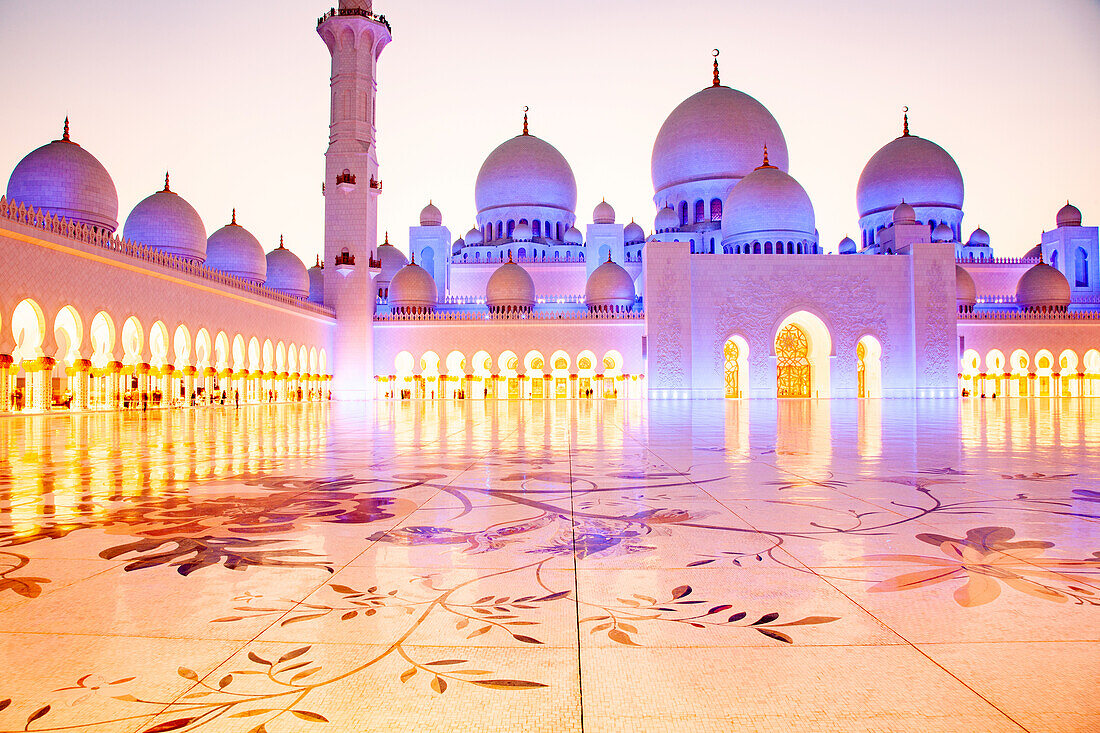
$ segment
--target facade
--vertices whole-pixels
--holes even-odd
[[[710,84],[674,108],[656,136],[651,158],[655,213],[650,233],[602,200],[586,220],[577,216],[577,185],[569,162],[524,119],[519,134],[490,152],[476,178],[474,220],[452,229],[430,201],[408,233],[408,256],[377,232],[377,202],[383,192],[375,117],[378,59],[391,38],[390,24],[365,0],[345,0],[318,20],[317,31],[332,56],[330,142],[326,153],[324,259],[309,269],[281,243],[268,252],[236,219],[210,234],[198,214],[169,184],[135,205],[119,230],[119,202],[109,173],[69,132],[25,156],[12,173],[0,209],[0,409],[40,411],[205,402],[317,399],[514,399],[688,397],[721,398],[1023,396],[1100,395],[1100,256],[1097,227],[1083,227],[1081,213],[1068,203],[1024,258],[998,258],[980,226],[963,243],[963,174],[944,147],[903,130],[869,159],[856,189],[860,242],[845,238],[832,254],[819,240],[812,201],[788,170],[788,150],[778,121],[752,96],[722,85],[715,57]]]

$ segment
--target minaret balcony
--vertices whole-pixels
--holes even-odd
[[[356,183],[356,176],[352,174],[346,169],[341,174],[336,175],[336,182],[338,189],[346,193],[354,190]]]
[[[351,254],[347,248],[344,248],[341,253],[335,257],[335,265],[338,273],[345,277],[354,271],[355,267],[355,256]]]
[[[392,29],[385,15],[372,13],[372,11],[361,8],[330,8],[330,10],[318,19],[317,25],[320,26],[334,17],[362,17],[366,19],[383,25],[386,29],[392,33]]]

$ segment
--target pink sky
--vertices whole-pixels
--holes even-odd
[[[531,131],[558,147],[574,168],[579,188],[578,220],[588,223],[593,205],[606,195],[624,222],[634,217],[650,231],[654,214],[649,168],[652,141],[664,118],[681,100],[710,83],[710,49],[722,48],[722,82],[753,95],[769,108],[785,132],[793,174],[812,196],[823,246],[833,251],[845,233],[856,237],[855,184],[866,159],[900,132],[902,106],[909,105],[912,132],[945,146],[961,167],[966,185],[964,230],[987,228],[998,255],[1019,255],[1034,244],[1067,197],[1082,209],[1086,225],[1100,223],[1100,4],[1091,0],[982,0],[897,3],[867,0],[682,1],[621,0],[537,2],[514,0],[378,0],[375,8],[391,19],[395,34],[380,63],[378,125],[383,182],[380,225],[402,249],[422,205],[433,198],[455,238],[474,224],[473,184],[482,160],[497,144],[519,132],[523,105],[531,106]],[[315,32],[315,19],[336,0],[49,1],[0,0],[0,61],[6,72],[4,113],[0,118],[0,182],[29,150],[60,136],[62,117],[71,115],[73,138],[97,156],[112,174],[120,195],[120,223],[138,200],[162,187],[165,167],[172,171],[173,188],[199,209],[209,233],[228,222],[231,207],[269,249],[283,232],[289,246],[311,265],[322,244],[323,210],[320,192],[328,118],[328,54]]]

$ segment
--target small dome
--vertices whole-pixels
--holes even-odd
[[[1023,257],[1027,259],[1042,259],[1042,249],[1041,244],[1037,244],[1026,252]]]
[[[411,263],[401,268],[393,277],[389,286],[388,300],[391,307],[400,309],[411,308],[434,308],[437,301],[437,289],[435,281],[425,269],[415,263]]]
[[[572,225],[565,233],[563,241],[567,244],[575,245],[579,245],[583,244],[583,235],[579,229]]]
[[[308,270],[309,282],[309,301],[321,305],[324,300],[324,270],[319,257],[318,258],[315,265]]]
[[[478,245],[482,244],[484,240],[482,232],[476,228],[471,228],[464,237],[464,240],[467,245]]]
[[[420,225],[426,227],[434,227],[442,225],[442,215],[439,209],[430,201],[429,204],[423,208],[420,214]]]
[[[594,208],[593,215],[593,224],[615,224],[615,212],[612,206],[605,201],[607,200],[603,200]]]
[[[892,218],[893,224],[916,224],[916,216],[915,211],[912,206],[907,203],[904,200],[894,208]]]
[[[987,232],[979,227],[971,234],[966,246],[988,247],[990,244],[990,238]]]
[[[522,266],[510,261],[501,265],[493,272],[486,285],[486,302],[490,309],[494,309],[508,307],[526,309],[532,308],[535,303],[535,288],[532,278]]]
[[[961,307],[972,308],[976,303],[976,288],[974,280],[968,271],[961,266],[956,265],[956,285],[957,305]]]
[[[950,242],[954,241],[954,233],[950,225],[942,222],[936,226],[932,233],[932,242]]]
[[[633,279],[625,269],[609,259],[593,271],[587,281],[585,289],[585,303],[591,308],[619,307],[624,308],[630,307],[634,304],[636,296]]]
[[[452,255],[458,254],[465,246],[465,241],[460,237],[453,243],[452,248]]]
[[[576,182],[571,168],[566,160],[555,147],[533,135],[523,134],[504,142],[489,154],[479,171],[475,186],[475,200],[479,215],[493,208],[533,206],[556,208],[571,213],[575,211],[577,196]]]
[[[962,209],[964,190],[962,175],[954,159],[941,147],[932,141],[906,134],[888,143],[873,155],[862,171],[857,186],[857,207],[861,217],[894,209],[902,200],[919,207],[924,206]]]
[[[167,254],[194,261],[203,262],[207,255],[207,233],[198,212],[184,199],[169,189],[167,175],[163,191],[152,194],[137,204],[127,218],[124,227],[124,236],[133,241],[138,242]]]
[[[267,260],[261,243],[246,229],[237,224],[234,210],[231,222],[213,233],[207,241],[205,267],[260,284],[264,283],[267,277]]]
[[[381,273],[376,277],[376,281],[384,283],[391,282],[394,275],[409,262],[407,257],[399,250],[388,242],[388,233],[383,244],[378,247],[377,256],[381,261]]]
[[[1056,223],[1057,227],[1077,227],[1082,225],[1082,216],[1081,212],[1078,208],[1068,202],[1058,211],[1056,218]]]
[[[857,250],[856,244],[852,238],[847,236],[841,240],[838,246],[838,254],[854,254]]]
[[[69,139],[67,118],[63,138],[38,148],[27,155],[17,164],[10,177],[7,188],[7,200],[47,211],[55,216],[114,232],[118,226],[118,197],[112,179],[102,164],[91,154]]]
[[[641,226],[636,223],[632,220],[624,229],[624,241],[628,244],[635,244],[645,242],[645,233]]]
[[[513,230],[512,237],[513,241],[526,242],[531,241],[533,234],[531,225],[525,222],[521,222],[516,224]]]
[[[1027,270],[1017,283],[1016,294],[1016,303],[1025,310],[1064,310],[1069,304],[1071,296],[1070,286],[1062,273],[1050,265],[1040,262]]]
[[[776,167],[765,165],[759,167],[736,184],[727,196],[723,209],[722,231],[724,240],[767,232],[789,232],[797,236],[816,237],[815,217],[812,203],[802,186],[790,175]]]
[[[309,298],[309,277],[304,264],[294,253],[285,248],[281,237],[280,246],[266,254],[267,273],[265,285],[269,288],[297,298]]]
[[[669,206],[666,206],[657,213],[654,226],[657,233],[673,231],[679,229],[679,220],[674,209]]]
[[[787,166],[787,150],[782,132],[774,117],[759,101],[747,94],[725,86],[710,86],[690,96],[673,110],[663,124],[654,142],[651,160],[652,180],[656,193],[671,186],[700,181],[738,179],[751,173],[759,163],[759,152],[765,144],[769,145],[775,165],[785,170]]]

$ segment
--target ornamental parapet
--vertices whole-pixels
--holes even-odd
[[[959,321],[1036,321],[1047,322],[1086,321],[1100,321],[1100,312],[1093,311],[1073,312],[1053,312],[993,311],[977,311],[970,313],[961,313],[957,316]]]
[[[289,296],[253,282],[212,269],[194,261],[170,255],[132,240],[117,236],[99,228],[89,226],[56,216],[44,210],[10,202],[4,196],[0,196],[0,219],[23,225],[87,245],[106,250],[194,277],[206,280],[305,311],[330,317],[336,317],[334,309],[312,303],[306,300]]]
[[[318,19],[317,25],[319,26],[334,17],[341,17],[358,16],[383,25],[386,29],[392,33],[392,29],[390,24],[384,15],[374,13],[365,9],[357,8],[330,8],[330,10],[320,17]]]
[[[645,321],[645,311],[631,311],[623,313],[579,311],[567,311],[565,312],[527,312],[505,313],[463,312],[395,313],[375,315],[374,320],[378,322],[453,322],[540,321]]]
[[[975,259],[963,257],[957,257],[955,262],[959,265],[1005,265],[1038,264],[1041,258],[1035,257],[1000,257],[981,259]]]

